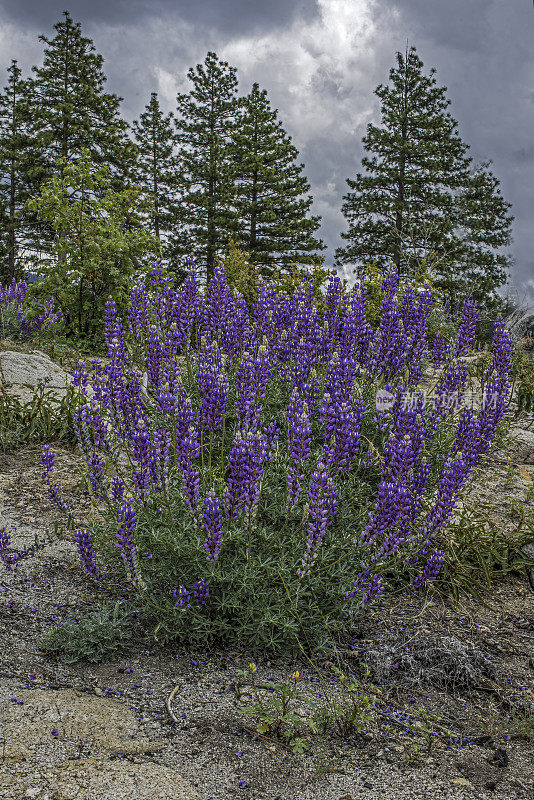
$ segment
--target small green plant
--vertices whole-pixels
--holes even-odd
[[[251,663],[248,670],[239,673],[250,682],[253,702],[239,709],[256,721],[256,730],[259,734],[273,736],[288,744],[295,752],[303,752],[309,748],[312,734],[332,733],[344,737],[366,730],[373,718],[373,702],[375,698],[371,692],[372,688],[354,677],[345,675],[341,670],[333,668],[338,680],[335,686],[325,683],[319,700],[303,688],[301,672],[294,671],[286,682],[258,683],[255,677],[256,665]]]
[[[337,691],[336,695],[327,691],[323,702],[317,704],[314,715],[314,722],[323,732],[332,731],[341,737],[364,732],[368,727],[373,718],[373,701],[372,686],[365,684],[370,673],[367,668],[363,682],[353,676],[348,676],[334,666],[333,671],[338,676]]]
[[[79,391],[70,385],[62,397],[55,390],[46,387],[46,382],[41,382],[35,389],[33,396],[26,401],[7,393],[4,387],[0,384],[0,451],[14,449],[30,442],[54,441],[74,444],[75,440],[74,421],[79,399]]]
[[[509,721],[508,732],[515,738],[531,741],[534,741],[534,715],[531,709],[524,711],[518,711],[512,714]]]
[[[442,586],[457,599],[462,593],[470,593],[479,596],[482,588],[491,584],[495,576],[521,570],[530,565],[529,560],[522,551],[522,547],[532,541],[532,533],[523,517],[519,518],[513,531],[508,531],[505,525],[497,523],[490,515],[491,506],[477,501],[476,507],[464,503],[455,519],[441,535],[444,552],[444,567],[437,586]]]
[[[11,305],[6,305],[0,304],[0,338],[5,339],[9,338],[12,339],[17,337],[20,327],[20,315],[15,307]]]
[[[518,411],[525,411],[530,412],[534,411],[534,359],[526,357],[524,353],[519,352],[514,365],[515,395]]]
[[[307,702],[299,684],[300,675],[298,671],[292,673],[288,681],[279,683],[272,682],[259,684],[255,677],[257,669],[255,664],[251,663],[248,670],[238,672],[250,682],[253,700],[250,705],[240,707],[241,711],[255,720],[257,733],[279,739],[292,748],[295,752],[302,753],[309,747],[309,737],[306,737],[306,729],[311,726],[302,713],[296,713],[295,707]],[[312,732],[316,731],[312,726]]]
[[[131,614],[123,604],[117,602],[113,604],[105,604],[100,609],[88,613],[77,620],[69,620],[57,626],[44,636],[40,646],[48,653],[60,656],[65,663],[73,663],[83,659],[96,663],[113,659],[120,655],[130,640],[132,635]]]

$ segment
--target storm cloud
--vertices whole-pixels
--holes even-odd
[[[304,162],[315,200],[314,211],[323,217],[322,236],[328,246],[327,259],[331,264],[344,222],[340,210],[346,179],[358,170],[362,154],[361,139],[369,122],[379,120],[379,105],[373,92],[378,83],[386,81],[396,51],[414,44],[427,69],[436,67],[438,84],[447,86],[452,111],[475,161],[491,159],[505,198],[513,204],[514,228],[512,290],[534,305],[534,229],[531,223],[534,212],[534,10],[531,0],[395,0],[230,0],[109,0],[77,0],[68,4],[71,13],[104,57],[109,89],[124,97],[123,113],[130,121],[141,112],[152,91],[159,91],[163,106],[174,110],[176,92],[187,90],[186,69],[204,59],[207,50],[212,50],[238,68],[241,92],[247,92],[254,80],[266,88]],[[65,6],[52,1],[0,1],[0,63],[6,66],[15,57],[26,71],[41,59],[42,46],[36,38],[39,33],[50,35]]]

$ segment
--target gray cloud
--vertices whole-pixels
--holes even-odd
[[[186,70],[204,58],[208,48],[238,67],[241,91],[245,93],[256,80],[266,89],[300,152],[315,200],[315,212],[323,216],[322,235],[329,248],[327,258],[331,262],[344,222],[340,210],[346,179],[358,170],[362,154],[361,140],[368,122],[378,120],[379,108],[373,89],[386,80],[396,52],[413,43],[427,68],[436,67],[438,84],[447,86],[453,113],[475,160],[490,159],[515,216],[513,254],[515,261],[513,280],[520,295],[529,294],[534,305],[534,193],[534,149],[531,136],[534,129],[534,9],[530,0],[441,0],[292,0],[273,0],[268,2],[247,0],[114,0],[78,0],[69,4],[71,12],[104,56],[109,88],[124,97],[123,112],[130,121],[139,114],[153,89],[159,92],[164,106],[173,109],[176,91],[187,89]],[[64,7],[50,0],[39,2],[0,0],[0,65],[17,56],[25,70],[40,59],[41,48],[35,33],[49,33]]]
[[[108,23],[125,23],[131,26],[152,19],[163,19],[169,25],[180,21],[195,26],[232,34],[287,25],[297,16],[308,19],[316,13],[316,0],[274,0],[255,2],[247,0],[142,0],[71,0],[67,3],[50,0],[36,0],[32,2],[21,2],[17,0],[2,0],[0,6],[6,19],[13,23],[32,27],[39,26],[49,27],[61,16],[66,4],[73,18],[95,24]]]

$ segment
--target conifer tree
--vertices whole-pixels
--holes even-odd
[[[141,187],[144,196],[151,199],[151,209],[146,221],[150,230],[160,242],[163,259],[172,262],[175,254],[178,223],[177,184],[177,158],[175,153],[176,135],[174,129],[174,115],[170,113],[165,115],[161,109],[157,93],[153,92],[147,105],[138,120],[134,121],[133,127],[138,154],[134,175],[135,183]]]
[[[447,110],[451,102],[446,97],[446,87],[437,87],[434,68],[427,76],[423,72],[423,64],[412,46],[404,55],[397,53],[396,66],[390,70],[389,85],[380,85],[375,92],[381,101],[381,126],[370,124],[363,142],[367,155],[361,160],[365,171],[346,181],[351,190],[344,198],[343,213],[348,223],[348,231],[341,234],[348,244],[336,252],[337,263],[359,266],[371,261],[383,266],[393,261],[401,272],[408,273],[417,268],[423,257],[432,255],[438,285],[450,291],[458,287],[469,288],[480,299],[488,299],[492,291],[506,280],[506,258],[494,250],[510,243],[511,218],[508,213],[509,205],[500,197],[498,180],[486,169],[473,170],[467,146],[459,136],[457,123]]]
[[[27,104],[27,83],[23,80],[17,61],[13,60],[8,70],[8,80],[3,92],[0,96],[0,282],[8,283],[20,274],[23,237],[23,218],[24,206],[31,192],[31,185],[29,181],[29,160],[30,155],[27,144],[27,120],[25,112]]]
[[[230,210],[235,191],[229,154],[229,145],[235,119],[237,84],[236,69],[224,61],[219,60],[215,53],[208,52],[205,61],[188,71],[188,77],[192,84],[191,92],[178,94],[177,140],[180,147],[179,177],[180,215],[183,226],[183,235],[179,243],[179,251],[186,256],[193,251],[199,265],[204,268],[208,279],[212,276],[217,259],[225,251],[232,232],[232,214]]]
[[[58,159],[64,164],[74,158],[79,158],[83,150],[89,151],[93,164],[107,164],[116,178],[123,178],[130,168],[135,156],[135,148],[127,135],[128,125],[120,116],[120,97],[104,90],[106,79],[103,70],[103,57],[95,51],[92,40],[82,34],[80,23],[74,21],[66,10],[62,19],[53,27],[56,33],[53,38],[39,37],[45,46],[42,66],[33,68],[34,74],[31,87],[33,96],[31,115],[33,122],[34,145],[42,154],[44,163],[42,179],[49,179],[57,170]]]
[[[310,186],[302,171],[304,166],[297,162],[298,152],[278,119],[278,111],[272,109],[266,92],[255,82],[249,95],[241,99],[232,142],[232,152],[236,185],[235,210],[235,233],[254,264],[260,265],[268,275],[274,268],[287,270],[291,263],[311,264],[317,262],[317,251],[324,248],[324,244],[313,235],[320,225],[319,217],[308,216],[313,199],[309,194]]]

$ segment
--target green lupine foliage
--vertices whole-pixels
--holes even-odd
[[[247,96],[240,99],[236,123],[233,134],[231,151],[236,181],[235,213],[236,235],[238,231],[244,248],[249,253],[252,263],[261,264],[266,276],[271,276],[274,267],[287,272],[292,263],[313,264],[318,263],[317,253],[324,249],[324,244],[313,236],[321,224],[319,217],[309,215],[313,199],[309,193],[311,187],[302,172],[304,165],[298,163],[298,152],[277,117],[279,112],[272,109],[266,92],[256,82]]]
[[[512,218],[508,212],[510,207],[500,195],[498,181],[488,169],[487,162],[475,168],[467,154],[468,146],[459,136],[457,123],[447,110],[451,102],[446,97],[446,87],[437,87],[434,68],[426,75],[414,47],[404,54],[397,53],[396,66],[390,72],[388,85],[380,85],[375,91],[381,102],[381,126],[370,124],[363,142],[367,154],[362,160],[363,172],[346,181],[351,190],[344,198],[343,213],[350,227],[341,234],[347,244],[336,252],[337,263],[358,266],[375,261],[382,267],[393,261],[403,273],[412,273],[424,256],[433,255],[437,285],[449,291],[467,288],[480,300],[489,300],[496,288],[505,282],[508,259],[498,249],[509,244]]]
[[[217,259],[224,253],[232,233],[233,214],[229,211],[235,199],[235,188],[229,155],[229,146],[235,122],[237,95],[236,69],[224,61],[220,61],[215,53],[209,51],[204,62],[189,70],[187,76],[193,85],[190,92],[177,95],[177,139],[180,150],[179,167],[180,222],[183,226],[183,234],[176,250],[184,256],[194,251],[197,265],[204,269],[208,279],[212,276]]]
[[[175,122],[173,113],[164,114],[161,109],[157,93],[153,92],[145,110],[133,124],[138,156],[134,172],[135,183],[142,189],[143,196],[151,201],[150,211],[143,215],[143,220],[152,234],[159,240],[164,261],[175,273],[179,266],[175,263],[177,230],[179,226],[179,205],[177,201],[178,169],[178,160],[175,152],[176,134],[174,128]]]
[[[30,206],[54,231],[53,250],[49,259],[42,261],[42,279],[37,286],[40,294],[47,297],[52,295],[60,306],[69,331],[80,337],[101,337],[104,304],[110,294],[120,303],[125,296],[132,278],[152,258],[160,256],[158,239],[138,225],[137,214],[150,211],[148,203],[142,199],[140,190],[134,187],[117,191],[113,187],[108,166],[94,166],[89,151],[84,150],[77,161],[59,160],[60,172],[44,184],[40,195],[28,202]]]
[[[27,84],[23,79],[17,61],[13,60],[7,71],[7,83],[0,97],[0,282],[6,284],[21,276],[22,269],[21,260],[24,241],[24,205],[30,194],[30,186],[28,178],[29,161],[27,119]]]

